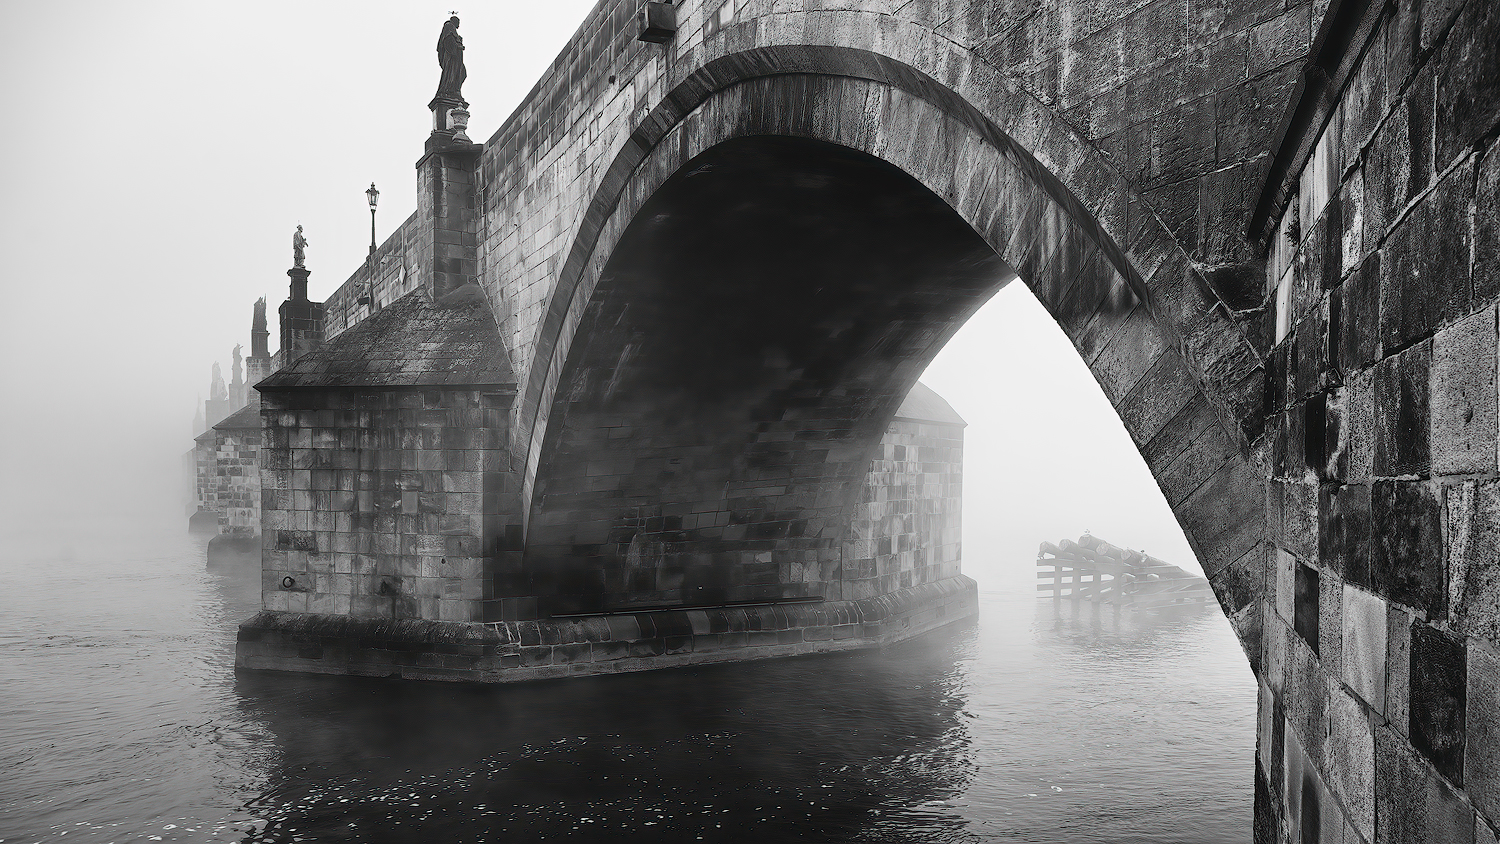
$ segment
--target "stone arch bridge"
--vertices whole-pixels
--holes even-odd
[[[973,584],[958,572],[954,419],[899,410],[925,364],[977,306],[1013,278],[1029,286],[1072,340],[1134,439],[1196,551],[1260,681],[1260,729],[1255,771],[1257,841],[1493,841],[1500,818],[1500,485],[1497,481],[1496,301],[1500,288],[1496,131],[1500,110],[1500,9],[1482,0],[1131,0],[838,0],[601,0],[525,102],[485,144],[470,143],[441,96],[418,164],[419,209],[328,302],[289,300],[297,329],[276,373],[263,382],[262,521],[266,611],[241,627],[238,663],[244,667],[500,681],[879,644],[973,614]]]

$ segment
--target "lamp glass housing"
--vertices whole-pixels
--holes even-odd
[[[365,191],[368,199],[369,208],[373,209],[377,207],[380,192],[375,187],[374,183],[372,181],[370,188]]]

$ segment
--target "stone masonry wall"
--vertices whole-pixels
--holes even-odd
[[[264,446],[262,450],[263,597],[266,610],[340,614],[363,618],[418,619],[465,622],[482,620],[485,591],[484,545],[495,515],[505,509],[500,488],[510,461],[505,450],[510,396],[465,389],[331,390],[263,392]]]
[[[1270,800],[1262,801],[1259,840],[1494,842],[1500,813],[1500,476],[1497,472],[1497,300],[1500,296],[1500,163],[1494,135],[1500,103],[1500,10],[1493,2],[1401,2],[1379,9],[1376,30],[1299,179],[1298,190],[1279,221],[1267,264],[1267,287],[1278,322],[1268,381],[1271,453],[1270,517],[1274,549],[1265,605],[1259,764]]]
[[[260,473],[258,467],[261,433],[254,429],[215,430],[215,431],[213,507],[218,513],[219,532],[223,535],[248,536],[258,534],[261,529],[260,513],[261,499]]]
[[[890,425],[871,464],[842,549],[842,570],[836,588],[843,600],[860,600],[960,575],[961,551],[962,427],[899,418]]]

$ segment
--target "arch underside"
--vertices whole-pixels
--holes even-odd
[[[844,147],[806,139],[766,136],[730,140],[696,157],[651,197],[617,246],[596,285],[555,404],[534,498],[527,561],[554,607],[574,612],[638,605],[690,605],[812,597],[843,599],[854,570],[844,567],[842,541],[850,536],[851,511],[866,492],[864,476],[898,405],[932,356],[973,310],[1015,275],[948,206],[895,167]],[[924,555],[906,586],[919,585],[946,572]],[[941,513],[910,512],[900,518],[941,522]]]
[[[592,243],[578,242],[553,299],[555,337],[540,344],[526,400],[537,403],[527,470],[529,512],[525,555],[496,584],[507,594],[631,594],[737,597],[818,595],[839,598],[839,545],[871,454],[903,394],[950,334],[1013,273],[1025,281],[1073,341],[1139,446],[1231,614],[1250,604],[1254,548],[1263,536],[1263,496],[1224,401],[1204,391],[1205,373],[1186,364],[1181,333],[1097,222],[1053,180],[1038,177],[1036,162],[974,129],[972,116],[884,82],[845,76],[782,74],[736,82],[713,92],[663,133],[622,181]],[[799,259],[778,264],[766,258],[783,245]],[[641,569],[673,572],[648,584]]]

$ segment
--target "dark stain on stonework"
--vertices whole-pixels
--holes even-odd
[[[1319,653],[1319,623],[1320,577],[1318,570],[1306,565],[1298,565],[1295,577],[1294,627],[1296,631],[1308,644],[1315,654]]]
[[[1383,480],[1375,483],[1372,491],[1371,514],[1372,526],[1380,526],[1371,545],[1370,566],[1375,591],[1394,601],[1426,612],[1430,619],[1444,616],[1446,596],[1440,504],[1430,484],[1418,481]]]
[[[1457,786],[1462,787],[1466,738],[1466,647],[1464,641],[1421,623],[1415,623],[1411,629],[1409,726],[1412,745],[1431,761],[1435,768]]]

